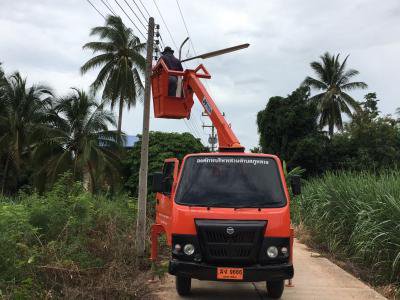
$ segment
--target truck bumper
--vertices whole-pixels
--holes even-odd
[[[169,264],[169,273],[176,276],[183,276],[201,280],[218,281],[228,281],[249,282],[270,281],[290,279],[293,278],[294,272],[293,265],[290,263],[275,265],[259,265],[244,267],[243,280],[223,280],[217,279],[217,266],[200,263],[189,262],[172,259]]]

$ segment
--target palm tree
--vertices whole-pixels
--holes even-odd
[[[363,82],[350,82],[351,78],[359,74],[358,70],[352,69],[346,70],[346,63],[349,56],[346,57],[342,63],[339,60],[340,54],[333,55],[327,52],[320,57],[323,62],[315,61],[310,64],[317,76],[317,79],[310,77],[306,77],[303,84],[322,92],[317,94],[309,99],[317,102],[320,115],[320,127],[328,125],[330,138],[333,136],[335,125],[339,130],[343,130],[342,112],[352,118],[351,109],[359,110],[359,103],[350,96],[347,92],[358,88],[363,89],[367,88],[367,84]]]
[[[103,100],[111,103],[112,110],[118,100],[119,101],[118,132],[121,133],[122,116],[124,105],[129,108],[136,105],[137,99],[142,97],[143,91],[143,85],[139,74],[145,70],[145,59],[141,53],[145,47],[145,43],[141,43],[138,37],[133,34],[132,30],[124,25],[120,17],[108,15],[105,26],[95,27],[91,30],[91,36],[98,35],[101,41],[86,43],[82,48],[91,50],[95,53],[100,53],[87,61],[81,68],[82,75],[93,68],[102,67],[97,77],[91,86],[95,92],[104,86],[102,96]]]
[[[111,112],[103,110],[103,106],[98,104],[94,99],[94,95],[85,93],[86,92],[74,88],[71,94],[58,100],[53,107],[53,128],[35,151],[34,158],[41,166],[38,173],[46,176],[37,176],[38,179],[45,177],[49,178],[50,182],[54,182],[56,176],[66,171],[70,171],[75,179],[82,180],[88,184],[88,188],[91,192],[95,191],[96,185],[100,174],[105,173],[110,178],[118,177],[120,157],[118,155],[122,139],[120,134],[108,130],[108,124],[115,125],[115,120],[114,116]]]
[[[48,116],[47,112],[51,102],[52,92],[48,87],[40,85],[35,85],[27,87],[26,79],[23,79],[18,72],[7,78],[3,79],[0,85],[0,106],[1,110],[0,119],[0,147],[3,151],[1,159],[4,165],[2,174],[1,193],[4,194],[7,180],[14,179],[14,185],[17,184],[25,162],[31,153],[32,145],[44,135],[47,128],[45,125]],[[13,176],[9,176],[10,171],[14,171]]]

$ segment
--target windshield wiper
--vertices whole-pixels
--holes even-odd
[[[234,210],[238,210],[244,208],[258,208],[258,211],[261,211],[262,208],[258,206],[237,206],[232,208],[234,208]]]

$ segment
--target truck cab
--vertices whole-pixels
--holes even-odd
[[[179,167],[179,161],[173,158],[165,161],[162,172],[153,175],[153,190],[156,194],[156,223],[162,227],[166,235],[168,244],[171,248],[171,259],[169,263],[169,273],[176,276],[177,292],[182,296],[190,292],[192,278],[203,280],[249,282],[266,281],[269,297],[279,298],[283,292],[285,279],[293,278],[292,250],[293,242],[293,232],[290,225],[289,197],[280,161],[276,156],[267,154],[237,153],[222,152],[220,153],[203,153],[186,155]]]

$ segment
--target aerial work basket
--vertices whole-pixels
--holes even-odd
[[[153,98],[154,114],[156,118],[165,118],[176,119],[189,118],[192,106],[193,106],[193,92],[184,91],[183,85],[185,84],[183,79],[185,74],[185,71],[179,71],[169,70],[163,60],[160,60],[153,69],[151,80]],[[173,96],[169,96],[169,77],[175,77],[174,80],[177,81],[177,93]]]

